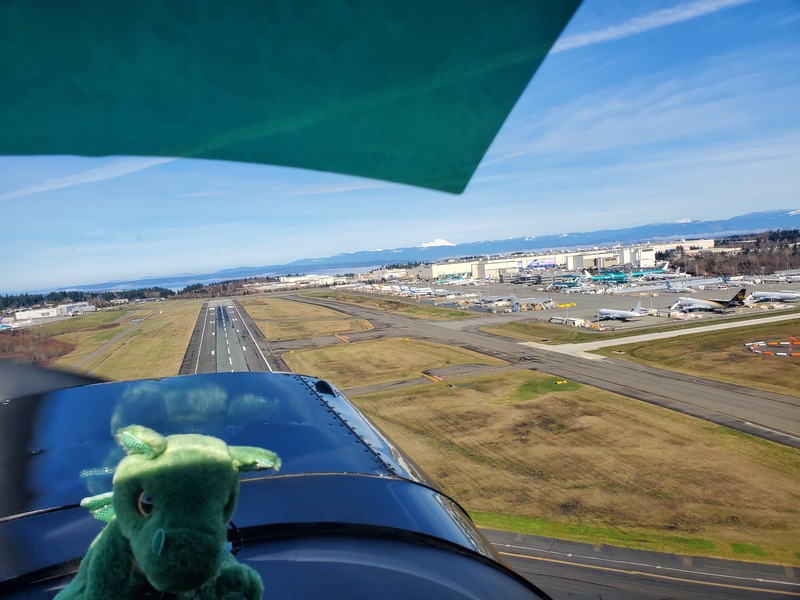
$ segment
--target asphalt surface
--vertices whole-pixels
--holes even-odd
[[[179,374],[216,373],[214,372],[271,371],[276,370],[272,365],[277,365],[276,361],[263,352],[263,348],[269,346],[267,341],[238,302],[228,299],[207,301],[202,307],[183,361]]]
[[[623,600],[702,599],[713,600],[789,598],[800,597],[800,585],[797,568],[739,562],[699,557],[674,555],[626,549],[612,546],[583,544],[530,535],[490,530],[481,530],[509,566],[557,600],[593,600],[606,599]]]
[[[483,333],[478,330],[489,322],[498,323],[511,317],[494,316],[443,322],[425,321],[362,306],[356,306],[331,300],[287,295],[289,299],[318,305],[369,320],[375,328],[371,331],[348,334],[351,341],[397,337],[407,337],[458,346],[506,360],[514,367],[538,370],[678,411],[796,448],[800,448],[800,397],[759,390],[614,359],[582,356],[582,348],[575,349],[575,354],[557,351],[557,347],[528,343]],[[335,335],[317,338],[282,342],[273,346],[275,353],[342,343]],[[421,379],[342,391],[353,394],[415,384],[426,378],[421,374]],[[704,328],[681,330],[682,336],[702,335]],[[629,342],[627,338],[611,342],[617,345]],[[798,318],[795,314],[777,318]]]
[[[371,321],[374,330],[348,334],[350,341],[387,338],[410,337],[463,347],[506,360],[510,365],[494,369],[526,369],[539,370],[676,410],[799,448],[800,444],[800,398],[765,392],[706,379],[585,354],[590,347],[578,344],[558,349],[482,333],[478,328],[520,316],[492,315],[475,319],[442,322],[424,321],[370,308],[292,294],[280,294],[287,299],[314,304]],[[796,568],[644,552],[603,545],[595,546],[508,532],[484,531],[508,564],[557,600],[614,598],[623,600],[668,598],[717,600],[800,597],[800,585]],[[223,299],[206,302],[201,311],[180,374],[231,370],[287,370],[279,355],[293,350],[345,343],[335,335],[270,343],[236,301]],[[342,391],[350,394],[422,383],[436,384],[426,374],[449,380],[492,370],[479,364],[430,370],[416,379]],[[704,328],[681,331],[681,335],[701,334]]]

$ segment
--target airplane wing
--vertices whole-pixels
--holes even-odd
[[[23,0],[0,3],[0,74],[3,84],[0,118],[0,154],[31,155],[39,154],[116,155],[202,158],[281,165],[362,176],[457,193],[462,192],[505,119],[578,5],[580,0],[507,0],[500,4],[475,0],[395,1],[324,0],[311,5],[293,0],[227,2],[212,0],[186,5],[152,2],[81,0],[46,7]]]
[[[23,0],[0,2],[0,106],[0,154],[183,157],[273,164],[363,176],[456,193],[463,190],[513,106],[579,4],[579,0],[507,0],[500,4],[477,0],[397,1],[322,0],[313,4],[291,0],[185,3],[81,0],[43,5]],[[441,493],[333,387],[298,375],[249,373],[90,385],[67,389],[27,390],[32,396],[4,399],[0,451],[0,541],[16,551],[0,556],[0,595],[22,597],[49,595],[73,575],[99,524],[77,507],[81,497],[105,490],[113,426],[158,417],[157,428],[165,432],[191,424],[195,431],[272,447],[284,458],[283,476],[247,478],[242,485],[238,534],[248,542],[242,559],[265,573],[270,598],[360,598],[374,584],[381,598],[531,598],[547,596],[504,566],[456,502]],[[174,421],[159,400],[170,386],[183,386],[176,397],[207,398],[206,411],[187,412]]]

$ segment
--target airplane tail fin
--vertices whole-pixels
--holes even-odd
[[[742,305],[744,302],[746,294],[746,288],[742,288],[727,304],[727,306],[733,306]]]
[[[642,311],[641,300],[637,302],[637,303],[633,310],[633,312],[637,313],[641,313]]]

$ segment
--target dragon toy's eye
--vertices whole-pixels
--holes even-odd
[[[153,509],[153,504],[152,499],[150,495],[147,491],[142,491],[139,496],[137,500],[137,508],[140,514],[145,517],[149,516]]]

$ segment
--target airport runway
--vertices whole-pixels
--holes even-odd
[[[275,370],[262,349],[268,346],[267,341],[237,301],[227,299],[207,301],[202,307],[191,339],[184,358],[179,374],[255,371],[271,371]]]
[[[405,336],[454,345],[502,358],[512,364],[507,367],[540,370],[717,422],[800,448],[800,399],[761,391],[610,359],[591,360],[545,347],[541,348],[477,331],[488,320],[501,323],[504,317],[494,316],[458,322],[424,321],[365,307],[289,294],[280,294],[287,299],[314,304],[369,320],[376,329],[347,335],[354,341]],[[609,598],[620,600],[695,599],[714,600],[800,598],[800,586],[795,568],[644,552],[602,545],[594,546],[508,532],[483,531],[511,567],[557,600],[583,600]],[[235,300],[211,300],[203,306],[185,361],[193,369],[185,372],[208,372],[216,369],[287,370],[278,357],[289,350],[340,344],[342,340],[334,336],[269,343]],[[449,378],[468,375],[469,366],[445,375]],[[391,382],[385,387],[396,387],[407,382]],[[261,363],[254,360],[257,354],[265,357]],[[245,361],[242,367],[238,346]]]
[[[800,398],[764,391],[613,359],[602,358],[593,360],[554,351],[552,347],[532,347],[526,343],[480,332],[478,328],[486,323],[469,320],[440,322],[415,319],[375,309],[323,299],[286,295],[288,299],[314,304],[370,320],[375,330],[349,335],[352,341],[390,337],[409,337],[459,346],[503,359],[522,368],[535,369],[678,411],[800,449]],[[274,345],[276,353],[342,342],[330,336],[330,338],[289,341]],[[699,330],[684,330],[685,335],[691,335]],[[503,317],[493,317],[495,323]]]
[[[602,598],[624,600],[699,599],[710,600],[795,598],[800,597],[800,582],[793,567],[736,562],[702,557],[682,556],[634,550],[604,545],[593,545],[509,532],[481,530],[511,567],[557,600],[596,600]]]

